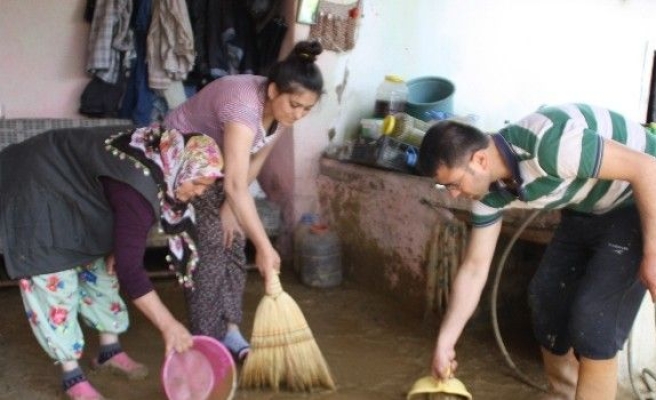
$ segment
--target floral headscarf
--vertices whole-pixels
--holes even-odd
[[[138,166],[143,167],[146,174],[151,174],[160,188],[159,194],[161,211],[160,222],[165,233],[169,234],[169,268],[175,271],[179,282],[187,287],[193,287],[192,275],[198,261],[195,243],[195,215],[193,207],[176,199],[175,193],[177,188],[185,182],[203,177],[223,178],[223,159],[219,148],[213,139],[206,135],[198,134],[183,135],[176,130],[164,130],[154,127],[138,128],[129,135],[129,145],[124,135],[113,138],[109,141],[109,148],[121,156],[127,155],[139,162]],[[122,145],[122,141],[130,147]]]

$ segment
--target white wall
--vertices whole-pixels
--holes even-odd
[[[480,116],[479,125],[486,130],[495,130],[544,104],[575,101],[592,103],[608,107],[643,122],[646,114],[644,87],[648,84],[644,71],[647,42],[656,48],[656,1],[646,0],[363,0],[364,8],[355,49],[346,53],[329,52],[319,60],[326,75],[328,93],[319,109],[297,126],[296,167],[296,209],[298,213],[314,208],[315,193],[314,180],[321,150],[328,144],[327,131],[334,126],[339,140],[353,133],[360,118],[369,116],[372,111],[376,87],[386,74],[394,73],[410,79],[426,75],[435,75],[449,79],[455,84],[454,109],[457,114],[475,113]],[[346,86],[341,102],[337,102],[336,88],[345,82]],[[298,29],[296,39],[305,39],[306,31]]]
[[[590,102],[615,109],[641,121],[645,115],[641,105],[646,43],[656,39],[656,2],[645,0],[479,0],[476,7],[466,6],[466,2],[451,0],[438,2],[423,1],[417,11],[419,15],[435,15],[438,20],[435,24],[421,26],[416,33],[420,37],[436,37],[435,44],[422,53],[421,66],[417,73],[428,73],[434,69],[454,80],[457,86],[457,104],[463,109],[471,110],[483,116],[485,128],[496,129],[507,119],[515,119],[543,104],[573,101]]]
[[[543,104],[571,101],[589,102],[609,107],[643,122],[645,113],[643,92],[645,52],[648,40],[656,48],[656,0],[362,0],[364,7],[355,48],[345,53],[325,52],[318,61],[325,75],[327,92],[318,108],[294,129],[294,208],[297,215],[305,211],[317,211],[315,182],[319,156],[328,143],[328,130],[334,127],[338,141],[356,130],[360,118],[369,116],[372,111],[376,87],[386,74],[393,73],[409,79],[425,75],[437,75],[452,80],[456,86],[454,105],[456,113],[478,113],[481,127],[487,130],[496,130],[507,120],[514,120]],[[6,104],[8,117],[78,117],[79,96],[89,78],[84,71],[88,25],[81,19],[86,0],[2,0],[0,7],[0,103]],[[307,38],[307,26],[297,25],[292,28],[296,40]]]
[[[85,72],[86,56],[86,48],[89,26],[83,19],[85,0],[50,1],[46,0],[0,0],[0,103],[5,105],[7,118],[36,117],[78,117],[79,100],[83,89],[90,78]]]
[[[572,101],[584,101],[610,107],[640,120],[644,120],[642,98],[645,52],[649,40],[656,47],[656,2],[644,0],[413,0],[402,2],[391,0],[364,0],[365,9],[356,49],[352,53],[340,56],[343,60],[336,64],[346,66],[350,73],[350,81],[342,114],[352,116],[366,113],[372,105],[375,88],[386,73],[393,72],[409,79],[425,75],[438,75],[453,81],[456,86],[455,107],[457,112],[480,114],[485,129],[498,129],[504,121],[518,118],[542,104]],[[328,72],[342,76],[343,68],[338,67]]]

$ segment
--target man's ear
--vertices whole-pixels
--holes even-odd
[[[267,89],[267,96],[269,100],[272,100],[277,97],[280,93],[277,86],[274,82],[272,82],[268,84]]]
[[[485,150],[484,148],[473,153],[472,157],[472,161],[482,169],[487,170],[489,166],[489,161],[488,154]]]

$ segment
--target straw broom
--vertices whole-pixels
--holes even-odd
[[[283,291],[278,275],[276,274],[268,285],[265,296],[261,300],[256,310],[251,341],[251,350],[241,370],[240,383],[241,388],[259,388],[270,387],[277,391],[283,386],[292,391],[309,391],[315,388],[335,389],[335,385],[327,364],[299,307],[289,294]]]
[[[424,321],[427,322],[433,319],[436,306],[436,298],[437,300],[437,311],[441,314],[442,309],[441,304],[441,297],[436,295],[439,289],[438,286],[439,250],[440,231],[438,227],[434,228],[429,241],[426,270],[426,299],[424,314]]]

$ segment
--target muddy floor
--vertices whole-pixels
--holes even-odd
[[[305,287],[290,273],[285,273],[282,280],[284,287],[301,307],[321,349],[331,368],[337,385],[337,391],[306,394],[267,391],[239,390],[234,399],[271,400],[293,399],[352,400],[403,400],[415,380],[427,374],[436,332],[435,323],[428,323],[384,296],[372,292],[362,285],[347,281],[335,289],[317,289]],[[63,398],[59,381],[59,368],[53,364],[37,344],[24,317],[18,289],[13,286],[0,288],[0,394],[1,400],[46,400]],[[499,349],[487,318],[481,318],[468,327],[457,350],[460,365],[457,375],[477,400],[507,399],[526,400],[539,398],[540,391],[521,381],[516,377]],[[147,364],[152,373],[145,381],[129,382],[110,375],[90,374],[90,380],[108,399],[123,400],[166,399],[158,377],[163,357],[163,345],[158,333],[135,309],[132,313],[132,327],[122,338],[123,347],[136,359]],[[504,341],[512,360],[532,383],[542,384],[537,350],[523,315],[510,312],[500,323]],[[246,295],[244,333],[249,334],[255,309],[262,295],[261,280],[256,272],[250,271]],[[185,320],[182,292],[169,278],[155,281],[160,295],[180,319]],[[95,354],[97,344],[92,332],[87,331],[87,358]]]

